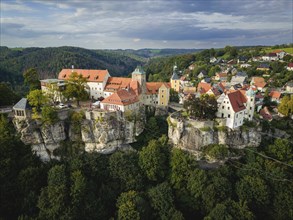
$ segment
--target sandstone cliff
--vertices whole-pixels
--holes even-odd
[[[32,146],[32,150],[44,160],[49,160],[52,158],[59,158],[54,154],[54,150],[60,147],[61,142],[65,140],[74,141],[80,141],[84,143],[85,149],[87,152],[94,151],[105,153],[109,153],[114,151],[120,147],[136,141],[135,137],[139,135],[144,130],[145,120],[144,110],[142,109],[139,113],[126,115],[120,112],[90,111],[85,111],[85,118],[84,118],[76,123],[73,123],[70,118],[69,110],[63,110],[58,112],[59,119],[58,122],[50,125],[44,124],[39,120],[33,119],[14,119],[14,124],[21,137],[21,139],[25,144],[29,144]]]
[[[261,140],[261,135],[260,131],[258,127],[244,127],[232,130],[227,127],[221,126],[213,121],[201,121],[182,119],[184,118],[169,117],[168,120],[169,127],[168,130],[168,134],[170,142],[176,147],[195,153],[200,153],[204,148],[206,146],[210,144],[221,144],[226,145],[230,148],[236,148],[240,149],[249,146],[256,147],[260,144]]]

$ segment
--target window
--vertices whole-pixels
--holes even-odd
[[[236,118],[238,118],[238,114],[236,114]]]
[[[252,107],[250,107],[250,110],[252,110]]]
[[[230,118],[230,114],[228,114],[228,118]]]
[[[162,94],[162,99],[164,97]]]
[[[228,110],[230,110],[230,107],[228,107]]]
[[[222,109],[224,109],[224,106],[222,106]]]
[[[253,98],[251,98],[251,101],[253,101]]]

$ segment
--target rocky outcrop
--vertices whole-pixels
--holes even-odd
[[[169,127],[168,132],[169,139],[172,144],[177,147],[191,152],[198,152],[202,151],[204,147],[210,144],[222,144],[226,145],[231,148],[236,148],[240,149],[244,148],[248,146],[257,147],[261,141],[261,137],[260,128],[256,127],[250,128],[246,127],[238,128],[233,130],[223,126],[219,127],[215,126],[214,121],[205,121],[205,122],[193,120],[189,120],[181,118],[175,118],[169,117],[168,120]]]
[[[83,119],[77,123],[73,123],[69,116],[65,118],[63,113],[58,122],[50,125],[42,124],[40,120],[30,119],[14,119],[14,124],[21,137],[21,139],[25,144],[29,144],[32,146],[32,150],[44,160],[49,160],[53,158],[57,158],[54,153],[54,150],[60,147],[62,141],[66,140],[71,141],[79,141],[84,142],[85,150],[89,152],[95,151],[103,153],[109,153],[114,151],[118,148],[125,146],[136,141],[136,137],[144,130],[145,118],[144,109],[135,114],[127,115],[127,116],[120,112],[90,111],[85,112],[85,119]]]

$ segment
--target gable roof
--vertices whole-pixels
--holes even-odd
[[[125,89],[130,87],[130,84],[132,80],[131,78],[117,77],[109,77],[105,86],[104,90],[109,92],[118,91],[120,89]]]
[[[278,91],[271,91],[269,95],[271,98],[279,99],[281,97],[281,93]]]
[[[272,116],[267,107],[264,107],[264,108],[260,110],[260,115],[266,120],[270,120],[268,121],[272,120]]]
[[[262,77],[252,77],[252,81],[250,81],[254,83],[254,87],[255,86],[259,88],[264,88],[266,85],[265,79]]]
[[[212,88],[211,84],[202,82],[200,82],[199,84],[198,82],[197,91],[198,92],[200,92],[202,94],[207,92]]]
[[[138,97],[132,89],[121,89],[119,90],[103,100],[102,103],[112,104],[117,105],[122,105],[124,106],[132,104],[139,101]]]
[[[103,82],[108,74],[110,77],[108,70],[101,70],[83,69],[62,69],[58,76],[58,79],[61,80],[68,80],[73,72],[75,72],[82,75],[83,77],[87,79],[88,82]]]
[[[31,107],[28,102],[27,98],[22,98],[21,100],[16,103],[13,107],[13,109],[23,109],[21,110],[31,109]]]
[[[258,67],[256,68],[260,68],[269,69],[270,67],[270,65],[265,63],[260,63]]]
[[[246,102],[246,98],[243,95],[238,89],[237,91],[231,92],[227,94],[228,97],[232,107],[234,111],[234,112],[238,112],[243,110],[247,108],[245,107],[244,103]]]
[[[166,88],[170,88],[170,84],[165,82],[147,82],[146,85],[147,90],[147,94],[156,94],[158,93],[161,86],[165,86]]]

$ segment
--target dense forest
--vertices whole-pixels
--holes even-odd
[[[243,150],[237,150],[244,156],[240,159],[228,161],[217,169],[203,169],[193,156],[179,149],[170,146],[165,135],[167,131],[167,123],[165,119],[148,114],[147,126],[144,133],[139,136],[133,150],[119,151],[109,155],[84,152],[84,146],[77,142],[65,142],[59,151],[60,161],[55,160],[45,163],[39,160],[31,151],[30,147],[23,144],[19,139],[11,123],[2,115],[0,121],[0,190],[0,219],[159,219],[218,219],[293,219],[293,181],[292,144],[287,140],[277,140],[264,139],[259,148],[247,148]]]

